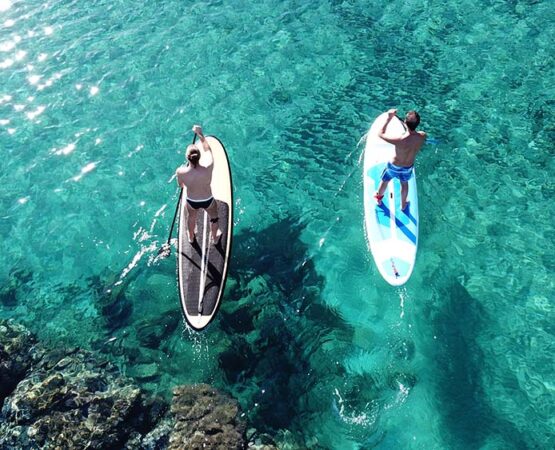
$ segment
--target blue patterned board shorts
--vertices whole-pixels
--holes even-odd
[[[388,162],[386,167],[383,171],[381,177],[382,180],[387,182],[394,178],[398,178],[401,182],[405,182],[409,181],[412,176],[413,172],[413,166],[405,167],[397,166],[389,162]]]

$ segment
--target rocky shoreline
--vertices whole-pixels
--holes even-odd
[[[27,328],[12,321],[0,320],[0,447],[4,450],[39,449],[123,449],[127,450],[200,449],[276,449],[275,445],[266,435],[264,441],[252,430],[247,431],[247,424],[236,400],[205,384],[175,387],[171,402],[147,394],[131,378],[123,376],[110,362],[100,359],[98,354],[76,348],[46,349]]]

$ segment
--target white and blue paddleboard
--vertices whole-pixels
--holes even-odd
[[[377,118],[372,125],[367,135],[364,156],[364,169],[363,176],[365,221],[367,237],[372,255],[379,271],[383,278],[390,284],[394,286],[400,286],[407,282],[411,275],[414,267],[418,245],[418,227],[419,223],[416,178],[414,171],[409,183],[408,206],[405,211],[401,211],[401,188],[399,180],[395,178],[390,181],[384,195],[381,205],[378,205],[374,196],[378,188],[383,170],[394,155],[394,146],[377,136],[387,118],[387,112]],[[389,124],[386,130],[386,135],[393,137],[401,136],[405,131],[404,124],[395,116]]]

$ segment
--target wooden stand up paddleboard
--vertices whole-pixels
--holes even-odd
[[[381,180],[381,175],[387,163],[394,155],[394,146],[378,137],[379,132],[387,118],[387,113],[383,113],[375,120],[368,133],[365,147],[363,181],[364,189],[364,206],[366,231],[371,251],[379,272],[388,283],[395,286],[400,286],[407,282],[412,273],[415,263],[418,244],[418,227],[419,223],[416,178],[415,171],[409,181],[408,206],[405,211],[401,211],[401,190],[400,181],[395,178],[390,181],[384,195],[381,205],[378,205],[374,196]],[[402,135],[405,131],[403,123],[396,117],[391,120],[386,130],[386,134],[393,137]]]
[[[214,165],[211,186],[213,196],[217,203],[219,218],[219,225],[223,234],[217,244],[211,244],[210,221],[208,215],[205,210],[199,210],[196,227],[196,239],[192,244],[187,241],[187,224],[186,189],[183,188],[179,216],[177,269],[180,298],[183,312],[187,322],[193,329],[199,331],[206,327],[214,317],[217,311],[223,294],[227,273],[232,240],[233,218],[233,204],[232,183],[229,162],[226,151],[223,145],[216,137],[208,136],[206,138],[211,148],[214,160]],[[199,163],[203,165],[203,155]]]

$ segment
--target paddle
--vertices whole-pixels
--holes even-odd
[[[437,145],[441,143],[441,142],[439,139],[431,137],[428,137],[425,142],[426,144]],[[407,130],[407,128],[405,123],[403,119],[397,115],[394,117],[397,117],[402,124],[405,130],[406,132]]]
[[[167,242],[159,249],[158,254],[161,258],[166,258],[170,256],[171,252],[171,247],[170,243],[178,212],[180,207],[183,191],[183,187],[181,187],[179,193],[178,201],[176,207],[169,234]],[[197,135],[195,133],[192,142],[194,144],[196,140]]]

